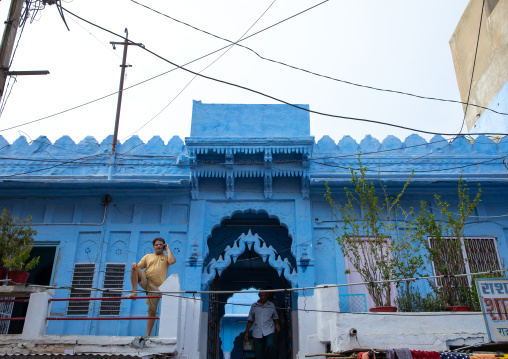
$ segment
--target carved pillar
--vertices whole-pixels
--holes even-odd
[[[191,193],[192,199],[198,199],[199,197],[199,179],[196,173],[192,173],[191,178]]]
[[[196,173],[196,163],[197,165],[196,150],[194,149],[190,149],[189,152],[189,163],[191,171],[191,193],[192,199],[198,199],[199,195],[199,181],[198,176]]]
[[[206,246],[204,233],[205,223],[203,220],[194,220],[192,226],[189,226],[187,250],[186,253],[189,253],[189,256],[186,260],[185,283],[185,290],[201,290],[201,274],[202,270],[204,246]],[[207,216],[205,214],[206,206],[206,201],[202,200],[192,200],[190,206],[190,218],[196,218],[203,219]]]
[[[297,199],[295,202],[295,233],[297,234],[296,243],[298,246],[296,259],[298,266],[299,285],[309,287],[315,285],[314,264],[313,239],[312,226],[311,205],[309,200]]]
[[[226,198],[229,199],[233,199],[234,197],[234,172],[233,174],[234,157],[231,148],[228,148],[226,151],[225,159],[227,175],[226,176]]]
[[[271,149],[267,149],[265,150],[264,161],[265,172],[264,179],[264,193],[265,199],[271,199],[273,194],[272,189],[272,154]]]
[[[302,177],[301,190],[303,199],[309,200],[310,190],[310,181],[309,170],[310,164],[309,160],[310,154],[308,151],[306,151],[302,153]]]

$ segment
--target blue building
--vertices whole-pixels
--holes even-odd
[[[435,193],[454,204],[460,174],[466,183],[482,186],[482,199],[466,228],[466,236],[484,250],[481,259],[464,252],[470,270],[485,269],[479,264],[484,260],[501,262],[508,257],[507,241],[508,213],[506,209],[508,172],[504,159],[508,154],[508,138],[502,138],[498,143],[482,135],[472,142],[460,136],[451,141],[437,135],[429,142],[414,133],[403,140],[390,136],[381,141],[368,135],[359,143],[347,135],[337,142],[326,136],[317,141],[311,136],[308,106],[204,104],[194,101],[191,134],[185,141],[175,136],[166,145],[157,135],[145,144],[136,135],[118,146],[116,160],[111,164],[112,135],[100,143],[88,136],[77,144],[67,136],[52,143],[43,136],[29,144],[23,136],[10,144],[0,137],[0,206],[20,218],[30,215],[37,232],[35,253],[41,256],[41,263],[29,280],[35,283],[56,286],[55,298],[113,296],[119,294],[76,290],[80,288],[130,289],[129,268],[145,254],[153,251],[151,241],[158,236],[166,239],[178,262],[170,268],[170,274],[178,274],[182,291],[233,291],[270,286],[274,288],[297,288],[355,282],[357,277],[345,274],[348,264],[335,240],[333,216],[324,195],[327,182],[339,200],[350,180],[349,167],[358,168],[358,153],[373,179],[380,173],[382,180],[394,194],[415,170],[405,198],[407,206],[423,200],[431,201]],[[187,313],[186,322],[196,315],[195,349],[204,358],[206,353],[220,352],[220,322],[231,294],[189,294],[185,297],[202,299]],[[124,317],[143,316],[146,312],[144,301],[112,301],[52,302],[51,316],[90,317]],[[125,320],[50,321],[46,333],[57,335],[143,335],[146,322]],[[295,354],[310,346],[309,335],[316,328],[305,320],[307,300],[314,292],[308,291],[280,293],[280,298],[290,309],[290,349]],[[366,293],[365,287],[341,287],[340,295]]]

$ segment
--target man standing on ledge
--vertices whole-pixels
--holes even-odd
[[[136,299],[137,294],[136,292],[138,283],[145,291],[158,291],[161,284],[166,280],[169,267],[177,261],[171,251],[168,245],[163,238],[155,238],[152,242],[155,253],[148,254],[143,257],[139,263],[132,263],[130,276],[133,292],[125,297]],[[148,316],[153,318],[156,314],[159,298],[150,298],[146,300],[148,307]],[[152,330],[154,325],[154,319],[147,319],[147,326],[146,337],[150,336]],[[168,255],[164,254],[165,249]],[[141,269],[145,269],[144,273]],[[154,294],[150,294],[152,297]]]

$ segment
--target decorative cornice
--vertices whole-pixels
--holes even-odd
[[[233,263],[236,263],[237,259],[244,253],[247,248],[256,252],[262,258],[263,262],[267,263],[276,270],[279,276],[283,275],[289,281],[293,287],[297,287],[297,274],[296,269],[292,269],[288,259],[281,260],[281,258],[272,246],[267,246],[263,239],[256,234],[253,235],[250,229],[247,234],[242,234],[234,243],[232,247],[227,246],[223,254],[216,259],[212,259],[208,266],[208,270],[204,270],[202,277],[202,287],[204,288],[215,278],[216,274],[221,275],[223,271]]]

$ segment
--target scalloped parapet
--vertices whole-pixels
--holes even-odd
[[[223,178],[258,177],[289,177],[324,178],[336,174],[341,176],[349,173],[349,167],[358,168],[358,154],[361,153],[362,163],[374,171],[380,170],[385,175],[395,177],[398,173],[415,171],[415,176],[420,173],[437,177],[447,174],[465,174],[473,177],[504,176],[506,169],[502,160],[508,156],[508,137],[503,137],[497,142],[486,136],[479,136],[473,142],[462,135],[450,140],[440,136],[434,136],[429,142],[415,133],[402,140],[394,136],[388,136],[381,141],[369,135],[359,143],[349,136],[345,136],[337,143],[327,135],[315,143],[311,136],[277,138],[271,137],[246,139],[231,137],[212,138],[194,137],[186,138],[186,143],[176,135],[166,144],[159,136],[155,136],[145,144],[138,136],[133,136],[123,143],[118,142],[115,169],[116,180],[135,178],[147,179],[163,176],[167,178],[173,176],[188,179],[203,177]],[[0,135],[0,177],[27,176],[32,179],[56,176],[82,179],[107,177],[110,168],[112,135],[99,142],[94,137],[89,136],[76,143],[67,135],[52,143],[45,135],[29,141],[23,135],[10,144]],[[265,197],[271,198],[271,180],[265,183]],[[218,161],[230,166],[227,171],[214,164]],[[212,163],[199,163],[199,156],[206,156],[214,155],[204,159]],[[252,162],[247,167],[244,163],[247,159]],[[233,158],[242,165],[236,166]]]
[[[13,177],[27,177],[34,179],[58,176],[59,181],[66,178],[73,179],[106,179],[110,171],[113,136],[108,136],[99,143],[93,136],[87,136],[77,144],[68,136],[64,136],[52,143],[46,136],[40,136],[36,139],[29,142],[23,135],[10,144],[0,136],[0,176]],[[152,179],[160,180],[162,175],[166,178],[175,176],[179,179],[189,179],[189,169],[178,165],[186,162],[183,140],[175,136],[166,146],[163,140],[157,135],[145,144],[138,136],[133,136],[124,143],[117,142],[114,176],[115,180],[129,180],[129,178]]]
[[[415,176],[440,177],[452,174],[457,175],[462,173],[472,178],[501,177],[506,170],[502,159],[508,156],[508,137],[502,138],[497,142],[487,136],[479,136],[473,142],[463,136],[458,136],[450,140],[438,135],[435,136],[428,142],[418,134],[411,134],[402,141],[394,136],[388,136],[381,142],[368,134],[359,144],[351,136],[345,136],[334,146],[329,137],[325,136],[317,142],[314,152],[317,158],[311,158],[310,172],[315,184],[320,179],[328,178],[334,174],[347,176],[350,168],[358,168],[358,155],[361,154],[362,163],[373,172],[380,171],[383,177],[397,178],[402,173],[408,174],[414,170]]]
[[[279,276],[283,275],[291,283],[292,287],[297,287],[297,274],[296,269],[292,268],[287,257],[283,261],[280,256],[271,245],[267,246],[263,239],[256,234],[253,234],[249,228],[248,234],[241,234],[238,239],[234,242],[232,247],[227,246],[224,252],[216,259],[212,259],[202,275],[202,287],[206,288],[213,279],[215,278],[216,274],[221,275],[224,270],[229,267],[232,263],[236,263],[237,259],[244,253],[246,249],[253,250],[262,258],[263,262],[267,263],[276,270]]]

